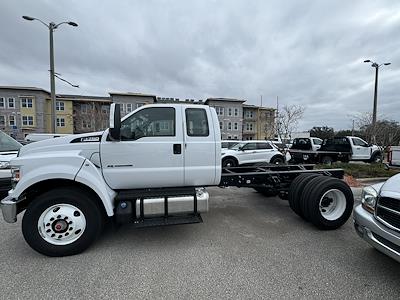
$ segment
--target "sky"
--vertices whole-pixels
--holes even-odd
[[[391,66],[382,66],[379,71],[378,102],[378,117],[400,121],[400,1],[327,0],[323,1],[289,0],[283,1],[251,0],[149,0],[143,1],[67,0],[0,0],[0,85],[36,86],[49,90],[49,42],[48,31],[40,22],[21,19],[24,14],[49,22],[75,21],[79,26],[62,25],[54,32],[55,54],[55,70],[72,83],[80,85],[79,90],[60,81],[56,82],[56,93],[106,96],[110,91],[148,93],[163,97],[203,99],[210,97],[228,97],[248,100],[248,104],[260,105],[261,94],[264,106],[275,107],[278,96],[280,106],[295,104],[305,106],[305,113],[297,130],[308,130],[315,126],[329,126],[338,129],[351,128],[353,116],[372,111],[375,69],[362,61],[370,59],[379,63],[391,62]]]

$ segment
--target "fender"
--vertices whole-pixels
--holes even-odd
[[[72,151],[64,152],[59,152],[47,152],[17,157],[11,161],[11,166],[14,167],[20,168],[20,179],[14,190],[9,191],[9,195],[17,199],[29,187],[39,182],[51,179],[64,179],[73,180],[86,159],[79,155],[79,151]]]
[[[117,193],[109,187],[102,176],[101,169],[97,167],[90,161],[86,159],[83,164],[76,176],[75,181],[79,182],[87,186],[91,189],[98,195],[102,202],[104,206],[106,212],[108,216],[114,216],[114,199]]]
[[[19,157],[12,160],[12,167],[20,167],[20,179],[15,188],[9,192],[9,196],[18,199],[23,193],[26,190],[33,185],[40,182],[53,179],[65,179],[82,183],[95,192],[103,203],[105,210],[108,216],[113,216],[113,200],[116,194],[113,190],[109,189],[107,185],[104,181],[101,173],[95,165],[84,157],[79,155],[80,151],[62,151],[58,152],[49,152]]]

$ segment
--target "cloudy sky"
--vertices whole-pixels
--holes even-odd
[[[359,1],[335,0],[329,1],[201,0],[139,1],[23,0],[0,0],[0,85],[18,85],[42,87],[49,90],[48,63],[48,32],[41,23],[22,20],[21,15],[33,16],[47,22],[76,21],[80,27],[62,26],[55,32],[56,72],[81,87],[77,90],[61,82],[56,83],[57,93],[70,93],[88,95],[106,95],[110,91],[124,91],[150,93],[165,97],[204,99],[208,97],[230,97],[247,99],[249,104],[260,104],[260,95],[263,95],[263,106],[275,106],[278,95],[280,104],[300,104],[307,108],[299,129],[309,129],[313,126],[329,125],[338,129],[351,127],[351,115],[372,110],[374,75],[374,68],[362,63],[364,59],[372,59],[380,63],[391,62],[390,66],[382,68],[379,74],[379,113],[387,118],[400,121],[400,1]]]

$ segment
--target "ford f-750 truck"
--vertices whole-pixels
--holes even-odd
[[[138,227],[202,222],[200,213],[208,211],[209,196],[204,186],[225,186],[252,187],[264,195],[278,195],[289,200],[290,207],[300,216],[322,229],[336,229],[346,222],[352,212],[353,198],[350,188],[342,181],[343,169],[312,170],[312,166],[288,165],[261,165],[249,167],[221,168],[221,148],[219,124],[215,109],[204,105],[168,104],[156,104],[143,106],[121,119],[118,104],[112,104],[110,111],[110,128],[102,132],[68,136],[42,141],[24,146],[20,150],[17,157],[11,161],[12,173],[12,188],[6,198],[0,202],[4,218],[7,222],[16,222],[18,213],[25,211],[22,222],[23,237],[31,247],[40,253],[51,256],[61,256],[77,254],[88,248],[100,233],[106,221],[111,218],[118,223],[132,223]]]

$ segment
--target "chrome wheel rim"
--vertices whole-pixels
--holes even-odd
[[[342,216],[346,209],[346,198],[343,192],[337,189],[331,189],[324,193],[319,202],[319,209],[322,216],[324,218],[327,220],[332,221],[339,219]]]
[[[69,204],[57,204],[46,209],[40,216],[37,224],[39,233],[44,240],[54,245],[67,245],[72,243],[79,239],[84,232],[86,227],[86,219],[81,210],[74,206]]]

